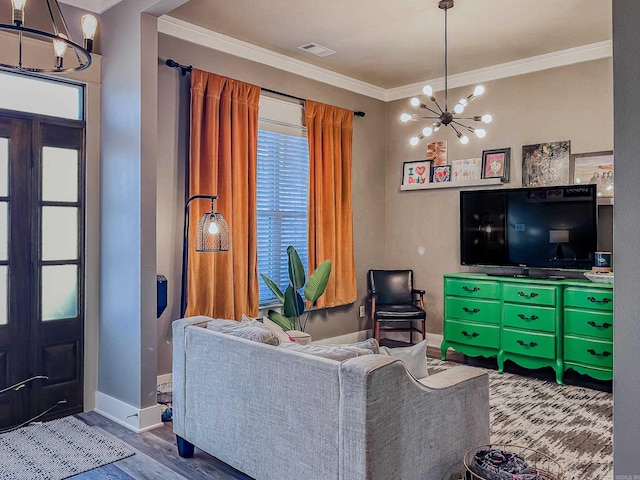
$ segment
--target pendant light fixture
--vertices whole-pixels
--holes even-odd
[[[57,0],[0,0],[11,3],[11,23],[4,23],[9,19],[0,19],[0,40],[5,44],[0,63],[0,69],[15,72],[23,72],[57,74],[85,70],[91,65],[91,53],[93,46],[93,41],[97,26],[97,19],[92,15],[88,14],[83,16],[81,20],[84,42],[82,46],[74,42],[68,29]],[[28,39],[50,42],[52,46],[52,55],[49,60],[43,60],[43,56],[36,52]],[[10,55],[9,36],[13,36],[16,50],[13,63],[5,63]],[[35,21],[44,23],[36,28]]]
[[[477,116],[459,117],[473,100],[484,93],[484,87],[476,86],[473,92],[465,98],[461,98],[451,111],[449,111],[448,86],[448,38],[447,11],[454,7],[454,0],[440,0],[438,7],[444,11],[445,15],[444,41],[445,53],[444,65],[445,69],[444,84],[444,104],[442,108],[434,96],[432,87],[427,85],[423,88],[423,92],[435,105],[436,110],[428,106],[415,97],[411,99],[411,105],[427,111],[434,115],[411,114],[403,113],[400,118],[402,122],[417,121],[421,119],[434,120],[430,125],[424,128],[420,134],[410,139],[410,144],[415,146],[424,138],[439,130],[441,126],[449,126],[453,129],[462,144],[468,143],[469,139],[465,133],[474,133],[477,137],[482,138],[487,134],[483,128],[476,128],[466,125],[470,121],[488,123],[492,122],[492,116],[488,114]]]

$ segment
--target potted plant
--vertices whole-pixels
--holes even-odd
[[[309,314],[308,309],[304,318],[301,317],[305,311],[305,300],[314,306],[318,299],[325,291],[331,271],[332,265],[330,260],[323,261],[307,280],[305,270],[299,255],[293,246],[288,246],[287,250],[288,258],[288,270],[290,282],[284,293],[273,281],[263,274],[261,276],[264,282],[284,305],[283,313],[270,309],[267,316],[285,330],[299,330],[304,332]],[[304,300],[299,291],[303,288]]]

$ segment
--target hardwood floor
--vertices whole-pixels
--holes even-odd
[[[94,412],[87,412],[75,416],[98,430],[115,436],[135,450],[135,455],[106,466],[89,471],[71,478],[75,480],[178,480],[182,479],[195,480],[205,479],[210,480],[252,480],[250,477],[234,469],[228,465],[196,448],[194,457],[189,459],[179,458],[171,422],[166,422],[163,426],[141,434],[137,434],[118,424]]]

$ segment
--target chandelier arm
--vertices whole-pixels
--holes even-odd
[[[445,111],[448,111],[448,57],[447,53],[448,51],[448,43],[447,24],[448,24],[447,20],[447,16],[448,8],[444,8],[445,18],[445,45],[444,43],[445,49],[445,89]]]
[[[52,26],[53,31],[55,36],[59,36],[60,33],[57,27],[54,17],[52,8],[49,0],[45,0],[47,5]]]
[[[436,99],[434,97],[432,101],[436,104],[436,105],[440,111],[440,115],[441,114],[445,112],[438,103]],[[433,112],[437,114],[439,113],[437,112]]]
[[[425,105],[422,105],[422,108],[429,111],[434,114],[440,116],[442,112],[438,112],[430,108]]]
[[[455,134],[460,134],[459,130],[457,129],[456,128],[454,124],[452,123],[456,123],[458,122],[453,122],[448,125],[452,128],[453,128],[453,130],[457,133]],[[464,126],[463,124],[462,126]]]
[[[461,123],[453,119],[452,124],[456,124],[460,127],[464,128],[472,132],[475,130],[474,128]],[[454,126],[454,131],[455,129],[457,133],[457,131]]]

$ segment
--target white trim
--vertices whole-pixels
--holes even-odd
[[[281,54],[177,19],[163,14],[158,20],[158,33],[169,35],[193,43],[286,71],[357,93],[381,100],[386,100],[386,90],[382,88]]]
[[[448,76],[448,87],[451,89],[514,76],[521,75],[563,66],[605,58],[612,57],[612,41],[609,40],[518,60]],[[440,91],[444,89],[444,78],[443,77],[386,90],[387,102],[422,94],[422,88],[426,85],[431,85],[434,91]]]
[[[98,14],[102,14],[107,10],[118,3],[119,3],[123,0],[59,0],[59,2],[69,5]]]
[[[195,25],[163,14],[158,20],[158,32],[193,43],[319,81],[331,85],[387,102],[410,97],[421,93],[424,84],[430,84],[436,92],[444,89],[444,77],[438,78],[389,89],[385,89],[308,63]],[[455,88],[539,71],[608,57],[612,57],[612,40],[599,42],[465,72],[448,76],[448,88]]]
[[[162,426],[161,415],[161,405],[157,404],[153,406],[142,409],[137,408],[97,390],[95,397],[95,411],[100,414],[130,429],[137,433],[141,433],[148,430]]]

